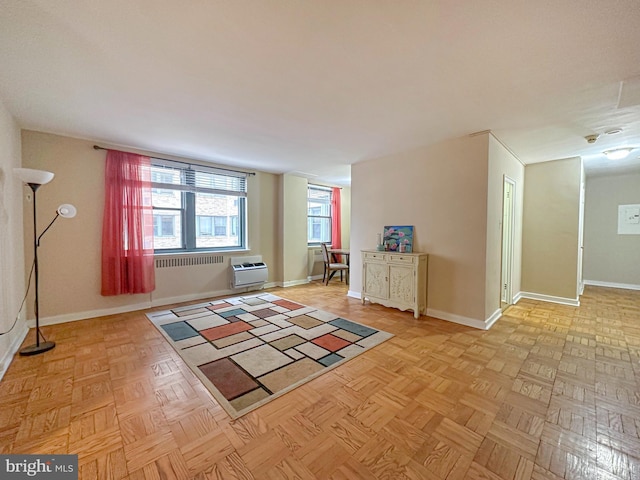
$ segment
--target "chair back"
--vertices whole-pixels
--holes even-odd
[[[321,245],[324,263],[326,264],[330,264],[331,263],[329,254],[327,244],[323,243]]]

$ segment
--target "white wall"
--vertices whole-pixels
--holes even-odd
[[[587,177],[586,184],[584,239],[584,275],[585,283],[589,283],[640,289],[640,235],[617,235],[618,206],[628,204],[640,204],[640,172],[609,176]]]
[[[248,251],[223,253],[223,263],[156,269],[156,290],[150,294],[104,297],[100,295],[102,218],[104,201],[104,167],[106,152],[92,149],[95,142],[33,131],[22,131],[22,162],[25,167],[49,170],[55,173],[54,181],[38,190],[39,230],[45,227],[60,203],[73,203],[78,209],[77,217],[69,220],[60,219],[46,235],[39,250],[41,271],[40,312],[42,325],[127,311],[134,309],[231,293],[229,282],[229,257],[241,255],[262,255],[269,268],[269,284],[286,285],[306,282],[309,274],[306,223],[307,195],[307,180],[299,177],[258,172],[248,178]],[[30,214],[29,205],[24,204],[24,214]],[[30,226],[25,224],[24,231],[30,235]],[[154,152],[137,151],[152,156]],[[350,231],[346,228],[346,239]],[[350,205],[347,197],[346,208]],[[168,156],[177,160],[187,160]]]
[[[284,273],[283,278],[284,287],[307,282],[308,272],[307,216],[307,199],[308,183],[306,178],[284,173],[281,177],[282,193],[282,229],[280,235],[281,256],[283,260],[282,267]]]
[[[156,269],[156,290],[150,294],[128,295],[106,297],[100,296],[101,274],[101,244],[104,197],[104,166],[106,152],[92,149],[94,142],[38,132],[22,131],[22,160],[25,167],[48,170],[55,173],[54,180],[38,190],[38,210],[39,230],[45,227],[61,203],[73,203],[79,211],[74,219],[59,219],[43,239],[39,251],[41,288],[40,293],[40,316],[43,324],[109,314],[173,302],[205,297],[229,292],[229,257],[245,254],[262,255],[265,262],[271,266],[269,282],[278,281],[277,236],[277,175],[259,172],[249,177],[248,214],[249,252],[224,253],[224,263]],[[24,226],[27,238],[32,238],[30,224]],[[24,214],[30,216],[30,205],[24,204]]]
[[[13,173],[13,168],[21,166],[20,129],[2,102],[0,100],[0,332],[8,332],[18,315],[20,304],[26,288],[24,270],[26,262],[30,266],[33,258],[32,249],[27,253],[25,262],[25,253],[23,247],[23,218],[22,201],[24,194],[29,192]],[[24,321],[25,315],[21,315],[14,328],[8,334],[0,336],[0,379],[4,373],[13,355],[27,332],[27,327]]]
[[[486,258],[487,264],[485,310],[485,314],[488,318],[500,308],[501,287],[502,247],[502,229],[503,185],[505,175],[515,182],[515,198],[512,283],[512,291],[514,296],[521,288],[522,233],[524,196],[524,180],[525,166],[494,137],[489,136],[489,161],[487,215],[487,249]]]
[[[525,172],[524,211],[522,257],[522,296],[573,304],[578,304],[579,290],[578,274],[579,248],[580,199],[582,184],[582,162],[580,158],[565,159],[527,165]]]
[[[386,157],[352,164],[351,211],[351,275],[350,294],[356,296],[361,293],[362,278],[360,250],[375,248],[377,233],[382,233],[383,227],[390,225],[413,225],[415,235],[414,252],[429,252],[428,311],[430,315],[478,325],[486,321],[485,308],[486,258],[487,244],[487,191],[489,134],[464,137]]]

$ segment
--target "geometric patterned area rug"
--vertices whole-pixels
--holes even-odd
[[[374,329],[329,313],[267,293],[248,296],[240,296],[150,313],[146,315],[171,344],[232,418],[237,418],[360,354],[392,337],[390,333]]]

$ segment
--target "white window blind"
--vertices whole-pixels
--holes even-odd
[[[246,197],[247,191],[247,173],[198,165],[173,162],[168,160],[152,159],[152,170],[159,174],[152,177],[152,188],[160,189],[165,188],[196,193],[203,193],[227,195],[234,195],[240,197]]]

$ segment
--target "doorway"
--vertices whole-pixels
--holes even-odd
[[[585,190],[585,185],[584,170],[583,170],[580,193],[579,227],[578,234],[579,245],[578,252],[578,286],[577,297],[578,299],[583,294],[584,290],[583,267],[584,253],[584,220],[585,198],[586,193]]]
[[[501,308],[503,310],[513,303],[512,282],[513,262],[514,240],[515,191],[515,181],[505,175],[503,181],[503,200],[502,223],[502,234],[501,289]]]

